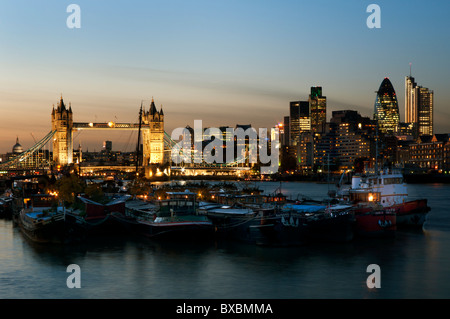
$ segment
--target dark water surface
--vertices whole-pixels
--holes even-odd
[[[437,299],[450,297],[450,185],[434,184],[430,185],[408,185],[411,199],[423,197],[427,198],[432,209],[422,231],[399,231],[394,239],[358,239],[349,243],[317,244],[300,247],[283,248],[263,247],[231,242],[179,243],[156,242],[139,238],[100,238],[87,244],[68,246],[50,246],[33,244],[24,238],[19,229],[14,228],[11,221],[0,220],[0,299],[29,298],[34,299],[111,298],[132,299],[287,299],[310,298],[406,298]],[[299,193],[318,199],[323,198],[330,186],[324,184],[291,182],[282,184],[282,192],[295,199]],[[78,264],[81,269],[81,289],[69,289],[65,283],[69,275],[66,267],[71,264]],[[366,284],[367,268],[371,264],[378,264],[381,269],[381,288],[369,289]],[[257,184],[267,192],[274,191],[281,184],[267,182]]]

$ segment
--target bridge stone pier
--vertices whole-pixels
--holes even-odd
[[[139,123],[116,123],[112,122],[106,123],[78,123],[73,121],[73,115],[71,103],[67,109],[62,97],[56,107],[54,105],[51,115],[52,129],[55,133],[53,139],[53,161],[55,165],[65,166],[73,164],[73,130],[139,130]],[[152,167],[164,164],[164,134],[164,114],[162,108],[158,111],[156,108],[153,98],[148,110],[143,109],[141,127],[143,151],[142,158],[142,166],[144,167],[146,177],[151,176]]]

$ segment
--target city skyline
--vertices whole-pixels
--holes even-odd
[[[0,8],[0,39],[4,45],[0,53],[0,104],[4,112],[0,129],[0,153],[10,152],[18,136],[24,149],[34,145],[33,136],[38,140],[51,130],[51,107],[57,104],[62,93],[65,102],[72,103],[75,122],[137,122],[141,100],[150,101],[153,96],[158,107],[163,106],[166,118],[166,131],[192,124],[198,118],[210,126],[249,124],[255,127],[272,127],[289,115],[290,101],[307,100],[310,87],[321,86],[327,98],[327,122],[334,110],[356,110],[364,116],[372,116],[376,92],[383,78],[388,77],[397,93],[401,122],[405,122],[404,103],[404,81],[412,62],[412,75],[418,83],[434,91],[435,133],[448,133],[450,96],[446,74],[450,44],[441,40],[448,32],[446,12],[450,5],[444,1],[423,5],[418,1],[377,1],[381,9],[382,29],[369,29],[366,25],[368,2],[350,1],[339,3],[328,1],[305,3],[295,1],[247,3],[235,1],[219,2],[198,1],[194,3],[175,1],[168,3],[134,1],[130,3],[119,1],[113,3],[77,1],[81,9],[81,29],[68,29],[66,23],[68,3],[49,1],[42,3],[24,1],[22,7],[12,2],[3,3]],[[74,137],[74,148],[80,141],[84,148],[100,150],[104,139],[112,140],[113,147],[130,139],[130,133],[105,134],[83,133]],[[415,25],[414,29],[408,27],[412,20]],[[420,45],[411,41],[420,38]]]

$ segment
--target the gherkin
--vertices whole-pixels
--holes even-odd
[[[378,91],[375,103],[374,112],[374,119],[378,121],[378,126],[380,133],[389,134],[393,134],[397,133],[399,125],[399,111],[397,97],[394,89],[392,84],[388,78],[385,78],[382,82]]]

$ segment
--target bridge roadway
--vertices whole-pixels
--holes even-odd
[[[88,123],[74,122],[73,125],[73,129],[79,129],[77,130],[86,129],[101,129],[99,130],[106,129],[115,129],[134,130],[138,130],[139,128],[139,124],[127,123],[117,123],[113,122],[103,123]],[[141,124],[141,128],[146,129],[144,128],[149,128],[149,124]]]

